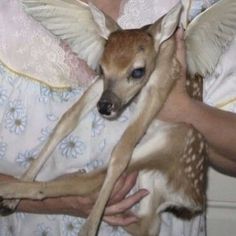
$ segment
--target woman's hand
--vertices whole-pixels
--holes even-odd
[[[105,209],[104,216],[103,220],[108,223],[114,226],[124,226],[138,221],[138,218],[132,213],[129,210],[143,198],[148,194],[148,190],[141,189],[135,193],[127,197],[127,195],[134,186],[138,175],[135,171],[134,173],[127,175],[122,175],[116,184],[113,191],[109,201]],[[94,194],[87,197],[65,197],[61,198],[63,205],[68,207],[68,211],[67,214],[83,217],[87,217],[92,209],[99,193]]]
[[[124,226],[138,221],[138,219],[130,210],[133,206],[140,202],[145,196],[149,194],[149,192],[148,191],[144,189],[140,189],[136,192],[131,195],[127,196],[127,195],[135,185],[138,174],[139,173],[135,172],[134,173],[127,175],[125,175],[121,176],[116,185],[114,189],[105,211],[104,221],[105,221],[110,224],[116,226],[114,225]]]
[[[180,76],[165,103],[162,109],[159,114],[159,118],[165,121],[174,122],[183,122],[184,120],[184,116],[186,115],[186,111],[188,108],[191,99],[187,94],[185,85],[186,83],[186,58],[185,51],[184,36],[184,32],[182,28],[181,28],[177,30],[176,35],[176,55],[181,67]]]

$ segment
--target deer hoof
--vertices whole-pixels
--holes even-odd
[[[8,201],[7,201],[0,197],[0,215],[2,216],[6,216],[10,215],[15,212],[15,208],[11,208],[8,203],[10,202]]]

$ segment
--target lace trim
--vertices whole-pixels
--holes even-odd
[[[52,88],[64,88],[82,86],[86,87],[91,81],[93,77],[92,72],[88,67],[85,62],[79,59],[68,47],[55,37],[54,37],[38,23],[28,16],[26,15],[21,6],[20,1],[16,0],[0,0],[0,60],[4,66],[14,73],[28,79],[42,83]]]
[[[122,2],[123,10],[123,11],[118,20],[119,25],[124,28],[139,28],[145,25],[152,23],[162,16],[163,15],[168,12],[168,10],[178,2],[178,0],[169,0],[167,4],[165,0],[147,0],[149,1],[143,0],[127,0]]]
[[[147,0],[149,1],[141,0],[123,0],[121,4],[122,11],[120,16],[118,20],[119,25],[124,28],[139,28],[145,25],[152,23],[165,14],[176,4],[177,4],[178,0]],[[188,17],[190,21],[200,13],[207,8],[219,0],[192,0],[190,9]]]
[[[67,89],[71,87],[70,85],[66,85],[56,86],[53,84],[47,83],[47,82],[43,80],[32,76],[32,75],[22,72],[16,70],[12,67],[6,63],[0,58],[0,64],[2,65],[8,70],[12,73],[18,76],[23,77],[27,79],[30,79],[31,81],[39,83],[47,86],[48,87],[55,89]]]

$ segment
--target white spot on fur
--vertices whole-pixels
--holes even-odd
[[[203,173],[201,173],[199,177],[199,180],[202,181],[204,176],[203,177]]]
[[[187,153],[189,154],[187,155],[191,155],[193,151],[193,148],[191,147],[189,148]]]
[[[192,172],[192,167],[191,166],[187,166],[189,167],[185,168],[184,172],[185,170],[185,173],[189,173]]]
[[[188,159],[187,157],[185,163],[188,164],[191,162],[191,158],[189,157]]]
[[[203,163],[203,158],[201,158],[197,164],[196,167],[197,169],[201,168],[201,167]]]

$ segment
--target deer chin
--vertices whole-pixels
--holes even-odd
[[[104,118],[108,120],[112,120],[111,121],[116,119],[120,116],[121,112],[117,111],[112,111],[109,115],[101,114],[100,115]]]
[[[134,98],[133,96],[130,100],[121,102],[121,104],[120,104],[115,108],[117,109],[113,109],[109,115],[105,114],[102,114],[99,112],[102,117],[106,119],[111,121],[114,120],[118,119],[120,116],[124,111],[129,104],[137,98],[136,95]]]

